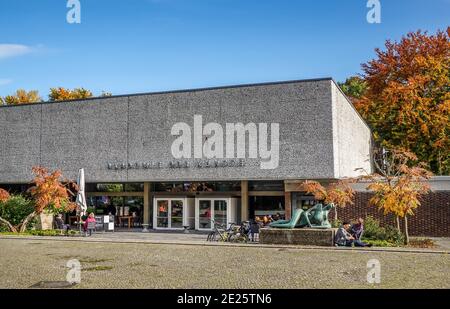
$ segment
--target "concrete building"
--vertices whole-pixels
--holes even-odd
[[[86,175],[88,203],[100,213],[113,211],[129,225],[129,216],[135,224],[164,229],[210,229],[214,220],[225,223],[259,216],[280,214],[289,217],[295,207],[307,207],[314,203],[313,198],[297,191],[298,181],[312,179],[328,182],[335,179],[357,176],[356,168],[364,168],[370,173],[371,131],[333,80],[319,79],[127,95],[72,101],[0,107],[0,187],[17,190],[32,180],[31,167],[38,166],[61,170],[66,178],[75,179],[79,169],[84,167]]]

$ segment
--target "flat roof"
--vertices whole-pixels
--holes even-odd
[[[30,105],[43,104],[55,104],[68,102],[85,101],[108,99],[114,98],[131,97],[149,95],[156,95],[178,93],[205,91],[224,89],[231,89],[249,87],[255,87],[275,85],[286,84],[302,83],[307,82],[330,81],[334,82],[333,78],[329,77],[325,77],[323,78],[292,80],[269,82],[256,83],[240,84],[221,86],[209,87],[186,89],[172,90],[162,91],[148,92],[128,94],[105,96],[93,97],[81,99],[77,99],[57,101],[44,101],[40,102],[19,104],[9,105],[0,105],[0,108],[9,107],[26,106]],[[338,84],[335,82],[336,86]]]

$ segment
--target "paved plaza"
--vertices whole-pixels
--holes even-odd
[[[171,235],[154,233],[144,234],[140,237],[153,237],[152,241],[136,238],[127,240],[124,233],[115,233],[106,235],[98,234],[88,239],[52,238],[39,237],[29,238],[0,238],[0,288],[28,288],[43,281],[54,282],[64,281],[68,270],[66,263],[73,258],[79,260],[82,266],[81,283],[72,288],[333,288],[450,288],[450,257],[446,251],[412,251],[408,252],[376,250],[337,250],[333,248],[305,248],[250,245],[207,245],[202,234],[177,234]],[[381,284],[371,284],[367,282],[367,262],[372,259],[379,259],[381,267]],[[116,240],[104,239],[105,236],[120,238]]]

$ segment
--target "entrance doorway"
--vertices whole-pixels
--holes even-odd
[[[211,230],[214,226],[214,222],[218,223],[224,226],[228,226],[231,222],[232,224],[236,219],[236,198],[196,198],[196,230]]]
[[[193,226],[192,218],[193,212],[193,203],[192,199],[184,198],[177,198],[154,198],[154,206],[153,227],[156,229],[174,229],[181,230],[185,227],[189,228]]]

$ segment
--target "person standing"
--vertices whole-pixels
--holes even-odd
[[[86,234],[90,233],[89,234],[89,236],[92,236],[92,233],[95,229],[96,219],[95,221],[94,213],[90,213],[87,219],[85,220],[84,225],[84,229]]]

